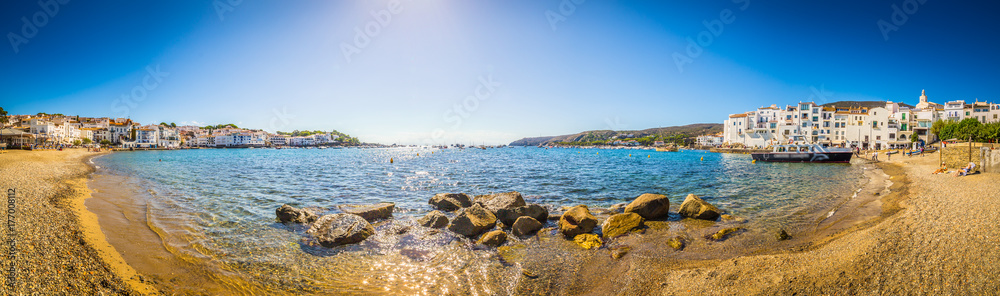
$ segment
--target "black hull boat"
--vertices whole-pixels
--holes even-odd
[[[820,163],[849,163],[854,153],[848,149],[840,148],[828,148],[817,145],[780,145],[774,147],[772,152],[766,153],[755,153],[751,154],[754,161],[771,162],[796,162],[801,163],[805,162]]]

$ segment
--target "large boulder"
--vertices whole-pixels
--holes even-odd
[[[683,202],[679,211],[679,215],[686,217],[705,220],[717,220],[720,216],[719,209],[693,194],[689,194]]]
[[[315,222],[318,218],[316,214],[311,211],[307,209],[301,209],[293,207],[287,204],[285,204],[275,210],[278,221],[282,223],[310,223]]]
[[[510,192],[486,195],[480,195],[475,197],[475,202],[482,203],[486,208],[495,213],[500,209],[510,209],[518,207],[525,206],[526,204],[522,196],[519,192],[513,191]]]
[[[471,206],[466,208],[452,221],[448,228],[450,230],[456,233],[470,237],[475,237],[494,227],[497,220],[493,213],[478,204],[474,204]]]
[[[416,221],[421,225],[425,227],[436,228],[442,228],[448,225],[448,219],[442,212],[438,211],[433,211]]]
[[[537,220],[529,216],[522,216],[515,221],[512,226],[512,233],[517,236],[525,236],[532,235],[539,231],[543,226],[543,224]]]
[[[624,210],[625,213],[637,213],[645,219],[656,219],[666,217],[669,211],[669,201],[667,197],[663,195],[646,193],[648,194],[642,194],[626,206]]]
[[[495,230],[487,233],[482,236],[476,243],[492,247],[496,247],[502,244],[506,241],[507,237],[506,233],[501,230]]]
[[[612,238],[626,234],[634,229],[641,228],[643,225],[644,219],[639,215],[635,213],[624,213],[620,214],[616,214],[609,217],[602,226],[602,231],[605,238]]]
[[[370,205],[344,205],[338,206],[342,211],[349,214],[354,214],[360,216],[369,222],[373,222],[379,220],[392,218],[392,214],[394,207],[394,203],[386,203],[381,203]]]
[[[558,224],[561,233],[562,233],[567,237],[576,237],[577,235],[591,232],[596,227],[598,220],[590,212],[586,205],[580,205],[571,208],[560,217]]]
[[[364,240],[375,233],[374,228],[369,222],[360,216],[352,214],[332,214],[320,217],[307,232],[315,238],[322,246],[330,248],[342,245],[358,243]]]
[[[518,218],[525,216],[531,217],[538,221],[543,221],[547,220],[549,215],[548,210],[541,206],[536,204],[529,205],[512,208],[501,208],[495,211],[497,218],[503,223],[505,227],[509,227],[513,225]]]
[[[443,211],[453,211],[471,206],[472,202],[468,195],[461,193],[441,193],[433,196],[429,201],[430,204]]]

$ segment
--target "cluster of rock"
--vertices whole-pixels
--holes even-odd
[[[437,209],[418,219],[417,224],[429,228],[446,229],[456,234],[473,239],[480,244],[494,247],[504,244],[509,236],[521,237],[532,236],[543,228],[550,215],[546,208],[537,204],[527,204],[518,191],[471,197],[463,193],[443,193],[435,195],[427,202]],[[605,241],[644,229],[648,220],[662,220],[668,217],[670,209],[669,199],[665,195],[647,193],[639,196],[629,203],[616,205],[602,213],[612,214],[599,225],[599,221],[585,204],[566,208],[564,213],[550,217],[557,220],[557,230],[566,238],[587,249],[600,247]],[[362,242],[375,233],[372,223],[378,220],[390,219],[395,205],[391,203],[379,203],[370,205],[343,205],[338,208],[344,213],[317,216],[317,209],[299,209],[286,204],[275,210],[278,222],[289,223],[311,224],[306,232],[325,248]],[[691,193],[685,199],[677,212],[683,217],[707,220],[738,219],[728,215],[721,215],[719,209]],[[742,228],[728,228],[706,237],[718,241],[740,232]],[[677,236],[669,240],[668,245],[678,250],[683,249],[686,243],[685,238]],[[622,257],[627,249],[616,248],[614,253]],[[782,231],[778,239],[787,239],[788,235]],[[595,233],[599,226],[600,234]]]
[[[503,244],[507,238],[507,233],[502,230],[492,230],[498,226],[504,229],[510,229],[512,234],[516,236],[527,236],[532,235],[539,231],[543,226],[542,222],[548,219],[549,214],[547,209],[537,204],[526,204],[520,192],[507,192],[503,193],[476,196],[472,198],[463,193],[442,193],[434,196],[427,202],[439,210],[431,212],[418,220],[421,225],[434,228],[444,228],[461,235],[472,238],[482,235],[477,242],[489,246],[497,246]],[[441,211],[455,212],[455,218],[449,221]]]
[[[276,209],[276,215],[279,222],[288,223],[311,224],[306,233],[312,236],[320,245],[331,248],[342,245],[358,243],[366,239],[375,233],[374,226],[370,223],[377,220],[388,219],[392,217],[392,212],[395,206],[393,203],[380,203],[371,205],[343,205],[338,208],[345,213],[330,214],[317,217],[316,210],[312,209],[300,209],[286,204]]]

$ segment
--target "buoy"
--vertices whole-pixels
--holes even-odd
[[[390,163],[394,163],[394,162],[393,158],[390,158]]]
[[[647,158],[651,158],[651,155],[647,155]]]
[[[704,161],[704,157],[701,157],[701,161]]]
[[[417,154],[415,155],[419,157],[419,153],[415,153]]]
[[[631,154],[627,155],[630,157],[631,157]]]
[[[756,160],[751,160],[753,161],[751,162],[755,164],[756,162]]]

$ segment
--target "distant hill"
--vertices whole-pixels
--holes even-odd
[[[548,144],[558,142],[575,142],[601,140],[607,140],[619,135],[630,135],[635,138],[650,136],[668,136],[687,135],[693,137],[708,134],[718,133],[723,131],[723,124],[704,123],[702,124],[694,124],[679,126],[656,128],[652,128],[643,130],[621,131],[601,130],[587,131],[579,133],[559,136],[539,137],[526,138],[515,141],[509,144],[511,146],[536,146],[542,144]]]
[[[830,107],[834,106],[839,107],[866,107],[870,108],[881,107],[885,107],[887,101],[839,101],[837,102],[829,103],[821,105],[824,107]],[[914,106],[904,103],[896,102],[900,107],[915,108]]]

